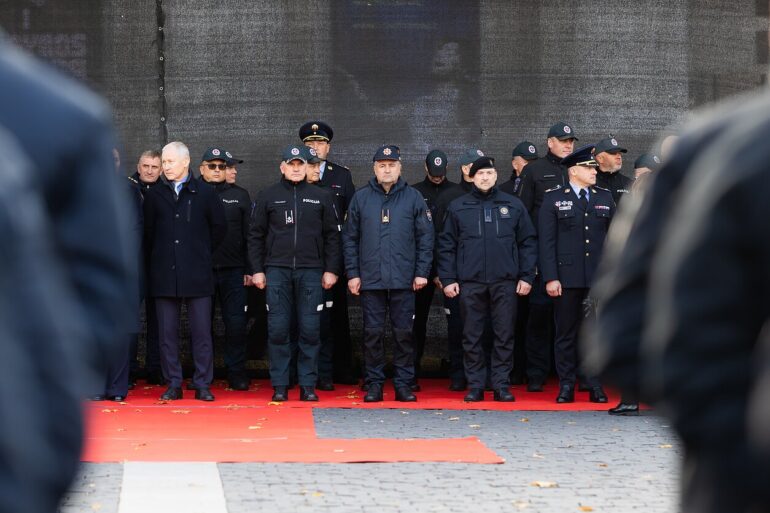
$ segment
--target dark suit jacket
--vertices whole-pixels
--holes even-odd
[[[201,180],[190,175],[189,181],[184,184],[177,199],[170,183],[162,176],[163,183],[146,191],[144,205],[145,241],[150,260],[149,278],[149,296],[154,297],[201,297],[214,295],[213,252],[226,237],[227,225],[224,209],[215,189]]]

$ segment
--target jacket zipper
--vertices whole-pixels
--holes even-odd
[[[189,223],[191,220],[191,199],[188,199],[187,212],[187,222]]]
[[[294,203],[293,207],[294,211],[294,235],[293,266],[293,270],[296,270],[296,256],[297,248],[298,226],[298,221],[299,223],[298,214],[296,190],[296,185],[294,185],[293,190],[293,197]]]

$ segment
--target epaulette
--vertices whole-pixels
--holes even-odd
[[[129,175],[130,176],[127,176],[128,179],[138,185],[139,183],[134,177]]]
[[[545,191],[546,192],[550,192],[558,190],[563,186],[560,185],[556,185],[556,186],[552,188]]]
[[[607,192],[611,194],[611,191],[608,189],[594,185],[593,188],[601,190]]]

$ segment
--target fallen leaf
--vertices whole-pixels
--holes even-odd
[[[471,428],[476,429],[481,427],[480,425],[476,424],[472,424],[468,426]]]
[[[131,445],[135,451],[141,448],[142,447],[144,447],[148,444],[144,443],[132,443]]]
[[[142,410],[140,409],[135,409],[135,412],[138,413],[142,413]]]
[[[441,412],[434,412],[435,415],[442,415],[445,413]]]
[[[589,512],[594,511],[594,508],[593,508],[589,506],[580,506],[578,509],[581,511],[585,512]]]
[[[337,453],[341,453],[345,452],[344,449],[334,449],[334,452]]]
[[[658,447],[665,449],[668,449],[674,447],[670,444],[663,444]]]
[[[520,510],[525,509],[529,507],[529,503],[528,502],[520,501],[512,501],[512,503],[516,508]]]
[[[271,401],[267,403],[269,404],[267,405],[282,405],[282,402],[272,401]]]
[[[258,425],[253,425],[248,427],[249,430],[257,430],[262,428],[262,426]]]
[[[123,432],[127,430],[124,428],[117,428],[118,433],[119,432]]]
[[[520,422],[528,422],[530,421],[529,418],[522,418],[521,417]]]
[[[180,409],[176,410],[172,410],[171,413],[178,414],[188,414],[192,411],[188,410],[183,410]]]
[[[457,421],[461,419],[458,417],[451,417],[447,420],[452,421]]]
[[[607,468],[608,466],[608,464],[604,463],[599,463],[598,466],[603,468]]]
[[[321,492],[320,492],[317,491],[312,494],[313,497],[321,497],[325,495]]]
[[[116,409],[103,409],[102,412],[105,413],[114,413],[119,411]]]
[[[535,481],[529,484],[532,486],[540,488],[555,488],[559,486],[556,482],[546,481]]]
[[[536,452],[531,456],[534,458],[541,459],[545,459],[545,457],[540,454]]]
[[[403,415],[407,415],[410,413],[407,411],[401,411],[400,413]]]

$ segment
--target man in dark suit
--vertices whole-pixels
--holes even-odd
[[[213,401],[214,397],[210,390],[210,384],[213,378],[213,346],[211,334],[211,308],[214,291],[213,254],[226,235],[227,223],[221,201],[214,188],[192,176],[189,169],[190,159],[188,148],[182,142],[171,142],[163,148],[162,159],[163,174],[161,184],[146,193],[144,205],[145,237],[149,257],[153,264],[149,272],[149,294],[155,298],[159,328],[162,372],[169,388],[161,395],[161,400],[182,399],[182,368],[179,356],[178,334],[179,312],[182,302],[186,301],[191,330],[192,348],[195,371],[193,377],[196,400]]]
[[[577,347],[577,338],[584,311],[584,304],[594,280],[594,276],[608,228],[615,211],[615,205],[610,192],[595,186],[597,165],[592,153],[594,145],[585,145],[560,161],[568,170],[568,181],[566,187],[557,187],[546,192],[539,213],[539,263],[547,294],[554,299],[554,307],[556,326],[554,349],[556,367],[560,382],[560,391],[556,400],[559,403],[573,402],[578,364]],[[589,399],[593,402],[607,403],[607,397],[597,379],[586,375],[585,381],[589,389]]]
[[[346,280],[340,278],[329,292],[332,300],[325,301],[325,308],[329,308],[330,334],[321,341],[322,346],[319,358],[319,376],[318,389],[323,390],[333,390],[333,380],[339,383],[354,384],[358,381],[352,369],[352,344],[350,339]],[[334,134],[332,128],[324,122],[316,120],[305,123],[299,130],[299,136],[305,145],[315,150],[316,156],[321,160],[318,185],[327,190],[331,195],[341,225],[344,220],[355,190],[350,170],[345,167],[327,160],[331,147],[331,141]]]

